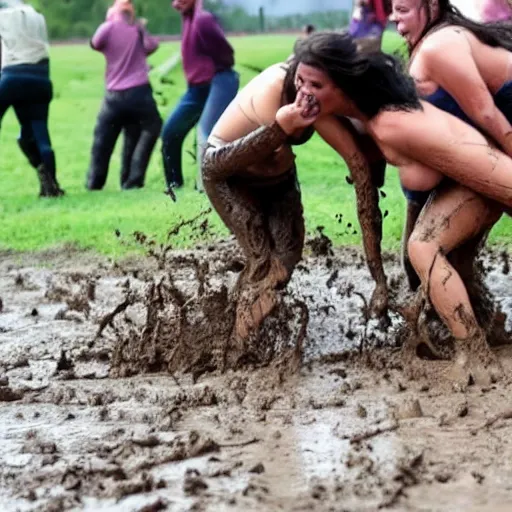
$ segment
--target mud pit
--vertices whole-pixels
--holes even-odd
[[[225,300],[225,287],[233,285],[241,264],[231,241],[191,252],[170,253],[164,269],[151,258],[114,264],[90,255],[70,252],[24,256],[4,254],[0,260],[0,511],[56,511],[67,510],[144,511],[303,510],[506,511],[512,501],[512,406],[508,379],[486,388],[471,385],[465,394],[452,391],[440,380],[432,381],[406,373],[396,340],[401,321],[395,317],[387,335],[375,323],[363,321],[362,309],[373,288],[361,254],[347,249],[305,258],[293,276],[285,302],[293,314],[272,320],[250,357],[227,364],[241,369],[210,373],[224,360],[224,344],[213,344],[202,321],[193,322],[206,305],[210,328],[230,324],[229,315],[219,316],[218,304]],[[488,253],[484,261],[489,270],[487,281],[504,311],[510,313],[512,277],[503,255]],[[186,343],[173,353],[171,341],[165,354],[159,353],[157,339],[171,340],[180,325],[186,325]],[[395,256],[386,257],[386,271],[398,294],[404,284]],[[508,346],[496,348],[509,376],[512,365],[512,352]],[[282,339],[272,338],[272,322],[287,322],[290,329]],[[301,339],[305,307],[309,316],[306,338]],[[109,325],[105,317],[117,308],[122,310]],[[201,291],[202,272],[212,276]],[[297,345],[304,350],[302,363],[298,364]],[[141,307],[148,296],[154,309]],[[428,362],[442,369],[444,362]]]

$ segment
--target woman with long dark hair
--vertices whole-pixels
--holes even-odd
[[[335,118],[326,102],[338,93],[336,88],[326,88],[314,96],[297,91],[296,67],[292,60],[286,64],[276,64],[255,77],[233,100],[215,126],[209,138],[202,165],[204,188],[219,216],[236,237],[246,259],[245,267],[239,278],[236,292],[237,308],[236,331],[241,338],[245,338],[258,327],[275,306],[278,290],[286,285],[302,255],[304,239],[304,221],[293,146],[307,142],[316,130],[346,161],[351,173],[357,193],[358,212],[368,264],[376,285],[371,301],[372,312],[379,317],[387,311],[387,289],[380,251],[382,219],[378,204],[377,182],[382,179],[385,165],[384,159],[370,138],[361,136],[351,122]]]
[[[457,354],[451,376],[460,383],[466,383],[470,377],[480,382],[499,375],[499,366],[486,342],[486,334],[477,320],[463,280],[448,258],[451,252],[495,224],[505,207],[512,208],[512,159],[497,148],[472,126],[420,99],[417,94],[414,81],[404,73],[396,59],[383,53],[367,55],[358,52],[350,35],[331,32],[319,32],[299,42],[295,49],[296,62],[295,83],[299,93],[318,97],[320,112],[357,119],[377,144],[389,163],[398,167],[402,186],[414,190],[436,190],[425,207],[409,248],[412,261],[421,279],[424,291],[454,337]]]
[[[396,22],[398,31],[406,41],[410,51],[409,71],[416,83],[419,95],[426,101],[470,124],[492,139],[503,151],[512,157],[512,25],[501,23],[478,23],[466,17],[448,0],[392,0],[392,19]],[[429,191],[403,189],[407,199],[407,220],[405,225],[403,246],[404,264],[412,289],[418,286],[418,279],[408,260],[406,246],[420,212],[429,195]]]

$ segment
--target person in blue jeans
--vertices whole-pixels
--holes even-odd
[[[187,83],[187,90],[164,125],[162,133],[162,152],[166,184],[168,188],[179,188],[183,186],[182,158],[182,148],[185,137],[197,124],[198,161],[200,165],[207,139],[215,123],[238,92],[239,82],[238,74],[233,70],[234,62],[234,52],[217,21],[212,14],[202,8],[202,0],[174,0],[172,6],[182,14],[182,37],[181,50],[183,66]],[[202,189],[199,169],[197,188]]]
[[[36,169],[40,184],[40,197],[56,197],[64,194],[57,181],[55,157],[48,129],[49,106],[53,97],[53,91],[49,68],[49,47],[45,20],[43,16],[20,0],[0,0],[0,37],[2,44],[2,70],[0,80],[0,123],[9,107],[13,107],[21,128],[18,144],[32,166]]]

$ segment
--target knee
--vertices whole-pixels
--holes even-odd
[[[281,284],[284,286],[288,283],[291,278],[295,268],[299,262],[302,258],[302,248],[297,247],[297,248],[292,249],[283,254],[279,255],[279,259],[283,267],[282,272]]]
[[[180,124],[170,119],[165,123],[161,124],[160,128],[162,141],[164,145],[171,143],[175,141],[183,141],[187,133],[183,129]]]
[[[428,276],[430,270],[437,256],[441,249],[439,245],[435,242],[423,241],[414,236],[414,234],[409,239],[407,245],[407,252],[409,261],[423,282]]]
[[[45,157],[52,156],[54,152],[50,144],[48,143],[43,143],[38,145],[38,149],[41,156],[44,160]]]

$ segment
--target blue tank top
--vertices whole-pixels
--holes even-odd
[[[430,95],[425,96],[422,98],[440,109],[445,111],[453,115],[471,125],[475,127],[475,123],[469,118],[450,94],[439,86],[436,91]],[[508,81],[502,86],[494,96],[494,100],[495,104],[498,108],[512,124],[512,81]]]

